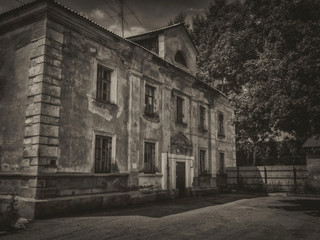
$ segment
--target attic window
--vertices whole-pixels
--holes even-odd
[[[180,64],[185,65],[183,66],[187,67],[186,61],[183,53],[180,49],[179,52],[178,50],[175,56],[175,61]]]

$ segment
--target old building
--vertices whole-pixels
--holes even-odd
[[[189,194],[191,190],[216,188],[216,175],[225,171],[225,166],[235,166],[235,151],[234,128],[231,123],[233,110],[225,96],[217,90],[201,82],[195,77],[197,51],[183,25],[178,24],[127,39],[122,38],[58,3],[50,0],[37,0],[0,15],[0,60],[1,64],[0,75],[0,195],[5,199],[14,193],[17,197],[21,214],[28,217],[37,217],[50,214],[54,211],[61,212],[74,207],[82,208],[108,206],[127,201],[136,202],[139,187],[152,185],[154,189],[173,190],[179,189],[180,194]]]

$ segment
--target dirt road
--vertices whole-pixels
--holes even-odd
[[[76,239],[147,239],[151,240],[162,239],[257,239],[320,239],[320,198],[292,197],[275,196],[271,197],[261,197],[246,195],[225,194],[215,197],[206,197],[199,199],[181,199],[174,201],[148,204],[144,206],[125,208],[75,216],[33,221],[26,230],[15,234],[3,237],[3,239]]]

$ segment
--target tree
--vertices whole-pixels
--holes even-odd
[[[190,25],[187,21],[186,19],[187,15],[185,12],[181,11],[174,17],[175,18],[169,20],[168,22],[168,26],[179,23],[184,23],[185,28],[189,31]]]
[[[237,2],[229,3],[224,0],[219,0],[210,5],[204,16],[194,16],[192,24],[192,36],[199,51],[198,66],[198,77],[204,81],[211,84],[226,93],[236,109],[235,123],[237,132],[237,142],[239,146],[252,154],[253,164],[255,164],[255,157],[261,143],[270,141],[277,136],[281,136],[284,132],[301,143],[309,136],[320,131],[320,51],[318,47],[320,43],[320,3],[316,0],[295,1],[291,0],[248,0],[243,3]]]

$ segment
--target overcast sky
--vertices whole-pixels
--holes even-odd
[[[212,0],[126,0],[125,5],[124,12],[129,14],[131,9],[140,20],[142,24],[140,24],[133,15],[126,15],[125,18],[127,22],[125,33],[125,36],[135,35],[150,30],[159,28],[167,25],[168,20],[177,15],[181,11],[188,13],[188,18],[197,13],[202,13],[206,7],[208,7]],[[108,15],[109,12],[113,17],[116,13],[112,9],[119,11],[120,7],[119,0],[57,0],[62,4],[84,15],[99,24],[118,34],[121,32],[118,18],[114,16],[113,21]],[[0,12],[5,11],[20,6],[22,2],[27,3],[31,0],[0,0]]]

